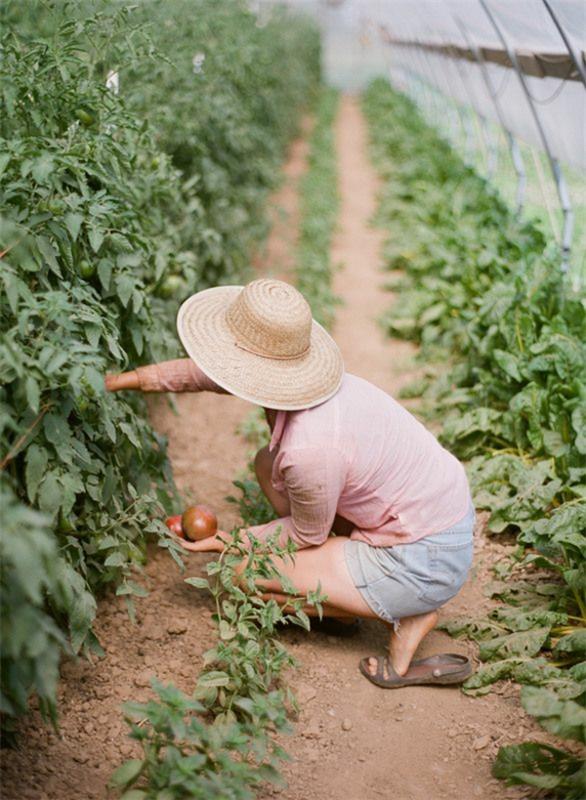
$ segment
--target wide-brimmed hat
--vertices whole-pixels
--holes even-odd
[[[259,279],[244,286],[224,286],[207,289],[188,298],[180,307],[177,319],[178,334],[187,353],[204,373],[220,386],[235,395],[264,407],[281,410],[300,410],[319,404],[334,395],[340,386],[344,370],[341,353],[330,335],[313,319],[309,305],[300,292],[285,282],[269,279]]]

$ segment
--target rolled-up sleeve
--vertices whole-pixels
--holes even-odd
[[[248,531],[257,538],[265,540],[280,528],[279,543],[284,544],[290,538],[301,548],[321,545],[326,540],[331,530],[346,476],[346,468],[343,456],[336,448],[305,448],[290,450],[279,456],[279,472],[281,476],[283,489],[288,494],[291,512],[290,516],[279,519],[265,525],[252,527]]]
[[[210,391],[218,393],[227,393],[211,379],[189,358],[176,359],[136,368],[140,387],[143,392],[189,392]]]

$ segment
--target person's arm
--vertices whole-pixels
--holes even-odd
[[[187,392],[210,391],[221,393],[227,392],[203,373],[190,358],[172,360],[146,366],[121,374],[107,374],[105,378],[106,391],[136,390],[147,392]]]
[[[335,450],[327,449],[306,448],[287,452],[281,465],[281,473],[291,506],[291,515],[264,524],[242,529],[245,545],[249,534],[264,542],[279,530],[278,543],[283,547],[289,539],[294,541],[299,549],[320,545],[325,542],[330,533],[336,512],[338,501],[345,482],[346,469],[342,454]],[[221,551],[225,548],[227,534],[219,530],[217,536],[195,542],[181,542],[184,548],[194,552]]]
[[[296,543],[299,549],[321,545],[328,538],[335,518],[338,502],[345,482],[346,468],[342,454],[333,449],[304,448],[286,452],[280,466],[280,470],[290,503],[291,515],[266,524],[251,527],[246,532],[263,541],[280,529],[278,541],[282,546],[290,539]]]

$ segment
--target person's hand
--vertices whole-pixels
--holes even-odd
[[[109,373],[105,375],[104,384],[106,391],[113,392],[124,390],[136,390],[140,389],[140,384],[137,371],[135,370],[128,372],[119,374]]]
[[[190,541],[186,539],[179,539],[180,543],[184,549],[194,552],[221,552],[230,544],[230,537],[225,531],[218,530],[216,534],[197,541]]]

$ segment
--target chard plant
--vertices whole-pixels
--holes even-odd
[[[515,534],[518,547],[510,561],[495,565],[496,581],[487,591],[502,603],[481,620],[468,617],[448,621],[444,626],[452,635],[465,635],[477,641],[484,665],[465,684],[464,691],[484,694],[494,681],[507,677],[524,684],[521,703],[548,731],[569,739],[567,750],[528,742],[501,749],[493,770],[500,779],[537,786],[555,796],[579,799],[584,793],[584,767],[573,741],[584,743],[586,684],[586,437],[586,310],[583,298],[574,292],[559,270],[559,255],[533,223],[515,218],[485,181],[465,166],[449,145],[424,123],[410,100],[393,92],[385,81],[376,81],[365,94],[364,109],[369,122],[374,160],[386,180],[378,217],[389,233],[385,256],[401,298],[382,320],[391,335],[411,339],[420,344],[427,374],[406,394],[424,397],[426,413],[442,420],[442,441],[467,463],[476,506],[491,512],[486,526],[490,535]]]

